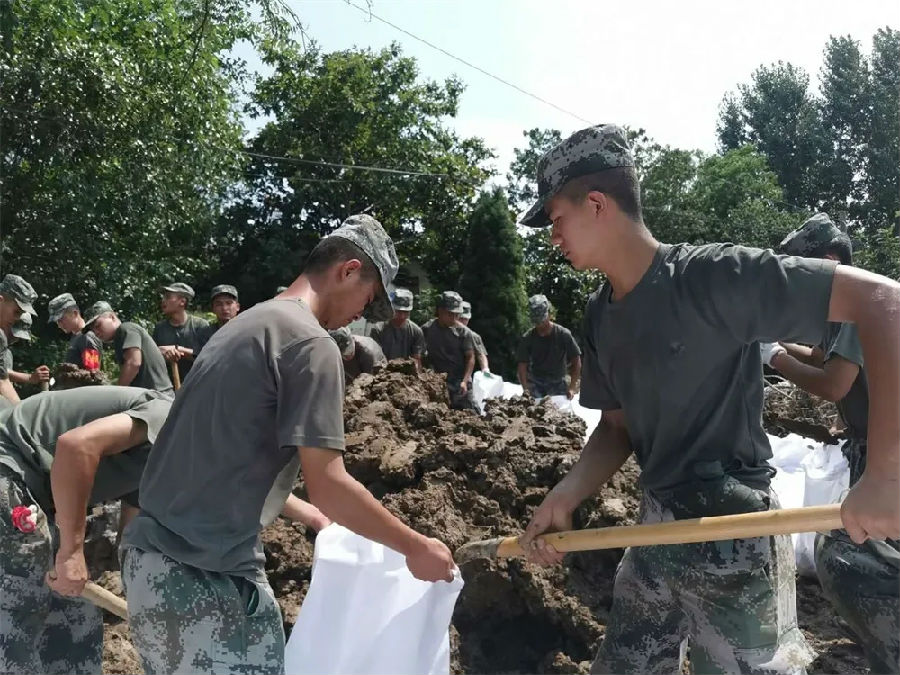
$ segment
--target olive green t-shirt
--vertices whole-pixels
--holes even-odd
[[[101,418],[121,413],[145,422],[148,441],[123,452],[103,457],[100,461],[94,482],[89,503],[93,504],[120,498],[136,490],[151,446],[163,424],[171,406],[171,399],[158,392],[134,387],[106,386],[94,386],[41,393],[27,398],[15,407],[0,411],[0,462],[21,475],[35,499],[46,512],[54,511],[50,480],[50,470],[54,459],[57,439],[66,432]]]
[[[820,345],[826,362],[834,356],[839,356],[859,366],[858,374],[846,396],[837,403],[837,407],[850,433],[856,439],[867,439],[869,406],[867,381],[861,345],[859,341],[857,329],[854,324],[828,322],[824,339]]]
[[[151,453],[140,488],[141,512],[126,530],[123,546],[161,554],[199,569],[264,580],[264,557],[258,543],[264,504],[283,505],[295,477],[281,474],[302,446],[344,451],[343,406],[344,387],[340,353],[336,344],[303,301],[287,298],[268,300],[240,314],[203,349],[175,401],[167,421]],[[269,495],[280,474],[278,494]]]
[[[728,244],[713,244],[703,246],[661,245],[641,281],[621,299],[613,302],[608,282],[590,297],[585,314],[585,345],[580,402],[585,407],[605,410],[622,409],[645,489],[660,491],[727,474],[755,488],[767,489],[772,472],[767,463],[772,454],[762,423],[763,387],[759,342],[789,341],[817,344],[822,338],[827,319],[835,262],[783,256],[766,251]]]
[[[166,362],[155,343],[145,329],[137,324],[129,322],[123,322],[114,334],[113,343],[116,362],[121,366],[123,362],[125,349],[134,348],[140,349],[142,356],[142,363],[137,374],[130,384],[130,386],[156,390],[164,393],[173,394],[173,388],[168,374]]]
[[[469,329],[472,334],[474,353],[479,354],[487,356],[487,352],[482,337],[476,332]]]
[[[91,331],[74,335],[69,342],[68,348],[63,362],[74,364],[81,368],[92,370],[98,370],[102,367],[103,345],[99,338]]]
[[[216,322],[208,324],[205,328],[201,328],[197,333],[197,340],[198,344],[194,352],[195,360],[199,353],[199,352],[219,329],[226,324]]]
[[[517,362],[528,364],[528,378],[545,386],[565,381],[569,362],[581,355],[581,351],[570,331],[561,325],[552,322],[550,332],[542,337],[534,326],[521,337],[517,352]]]
[[[460,383],[464,374],[466,362],[466,354],[475,350],[472,331],[460,324],[447,327],[441,325],[437,319],[432,319],[422,327],[425,338],[428,362],[433,369],[438,372],[447,373],[449,383]]]
[[[156,323],[152,336],[157,346],[168,345],[176,345],[191,349],[196,353],[202,346],[203,333],[210,324],[204,319],[188,314],[185,323],[180,326],[174,326],[166,319]],[[179,375],[183,383],[191,369],[195,359],[179,359],[178,364]]]
[[[349,360],[343,360],[345,379],[347,385],[362,373],[377,373],[386,363],[386,358],[379,344],[370,337],[353,335],[352,338],[355,343],[354,357]]]
[[[381,347],[385,356],[389,360],[408,358],[422,354],[425,349],[424,335],[421,328],[410,320],[406,320],[399,328],[389,321],[376,324],[372,327],[371,336]]]

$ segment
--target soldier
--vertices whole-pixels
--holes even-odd
[[[816,567],[823,590],[835,609],[851,628],[867,656],[871,673],[900,673],[900,545],[894,538],[883,541],[868,540],[857,547],[841,529],[816,536]],[[822,341],[813,349],[797,345],[772,343],[761,345],[765,362],[785,377],[810,393],[835,403],[846,426],[847,439],[842,448],[850,467],[850,486],[855,485],[864,473],[866,465],[869,401],[866,371],[856,325],[848,323],[827,323]],[[843,265],[852,265],[852,245],[848,236],[836,226],[826,214],[818,213],[788,235],[781,244],[782,252],[791,255],[834,260]]]
[[[92,331],[84,331],[85,321],[73,296],[69,293],[63,293],[52,299],[48,304],[49,323],[55,323],[65,333],[72,335],[64,361],[66,363],[72,363],[83,369],[92,371],[101,369],[103,349],[102,343]]]
[[[565,395],[571,400],[577,392],[581,369],[581,352],[570,331],[566,328],[552,321],[550,314],[551,306],[549,301],[544,295],[538,294],[528,298],[530,320],[535,325],[522,336],[519,345],[517,355],[518,364],[517,369],[518,379],[524,390],[536,398]],[[567,368],[569,376],[568,386],[565,379]]]
[[[284,673],[284,638],[281,614],[264,571],[265,559],[259,541],[261,524],[268,521],[272,503],[281,507],[301,468],[311,501],[329,518],[405,555],[412,575],[425,580],[452,580],[453,558],[444,544],[416,533],[390,514],[364,487],[349,476],[344,468],[343,385],[341,353],[326,331],[344,326],[362,315],[375,322],[393,316],[386,290],[399,268],[393,245],[378,221],[367,215],[353,216],[312,250],[302,273],[285,292],[240,314],[203,349],[173,406],[145,470],[140,489],[141,512],[126,530],[123,543],[122,576],[127,592],[131,636],[147,673],[204,672]]]
[[[0,584],[0,623],[3,627],[3,638],[0,642],[0,671],[7,673],[101,673],[103,627],[100,609],[79,597],[88,578],[84,555],[85,517],[89,505],[122,499],[122,517],[125,521],[136,512],[135,494],[149,449],[169,410],[170,400],[156,392],[136,388],[103,386],[38,394],[0,413],[0,512],[7,515],[0,519],[0,565],[5,583]]]
[[[165,360],[177,362],[180,379],[183,383],[193,364],[195,352],[200,346],[200,335],[210,325],[206,320],[187,313],[187,307],[194,297],[194,290],[187,283],[177,282],[163,288],[163,294],[161,300],[161,309],[166,318],[155,325],[152,336]]]
[[[198,336],[198,353],[209,340],[218,330],[239,313],[240,307],[237,288],[228,284],[222,284],[214,287],[211,293],[211,308],[216,317],[217,321],[200,330]]]
[[[85,329],[94,331],[97,337],[105,343],[113,342],[115,359],[121,368],[117,385],[139,387],[158,391],[173,396],[174,392],[166,368],[166,363],[159,349],[145,329],[139,325],[131,322],[122,322],[109,304],[104,301],[98,301],[91,306],[85,317]]]
[[[371,336],[380,346],[387,360],[411,358],[416,362],[417,371],[421,371],[422,365],[422,355],[425,348],[423,330],[415,323],[408,318],[413,308],[413,293],[406,288],[398,288],[391,294],[391,300],[393,311],[393,317],[388,321],[375,324],[372,329]]]
[[[37,297],[33,287],[20,276],[12,274],[7,274],[0,283],[0,399],[15,405],[20,399],[10,380],[6,366],[12,355],[8,353],[9,341],[12,336],[12,325],[25,313],[37,316],[32,304]]]
[[[369,337],[353,335],[348,327],[343,327],[329,332],[330,336],[334,339],[342,355],[343,365],[346,384],[350,384],[358,376],[363,373],[375,374],[385,366],[387,361],[381,348],[375,340]]]
[[[560,563],[563,555],[535,536],[551,529],[570,529],[575,507],[609,479],[634,451],[641,471],[643,523],[779,508],[769,483],[771,450],[761,424],[763,399],[759,342],[781,339],[818,344],[828,320],[857,322],[867,362],[877,365],[869,373],[870,398],[881,405],[870,407],[868,468],[843,502],[842,521],[854,542],[900,535],[898,387],[900,380],[900,284],[832,261],[778,256],[771,252],[723,243],[700,246],[659,244],[643,223],[638,180],[624,128],[601,124],[577,132],[544,155],[538,163],[538,200],[522,220],[528,226],[552,225],[551,240],[576,269],[598,269],[608,280],[591,296],[586,309],[581,405],[604,411],[579,460],[536,510],[520,542],[531,560],[545,564]],[[689,636],[692,669],[698,672],[798,673],[813,655],[796,623],[793,552],[789,536],[777,536],[683,545],[638,547],[627,550],[617,571],[608,628],[593,667],[594,673],[678,672],[679,643]]]
[[[476,368],[481,371],[490,372],[487,352],[482,337],[468,326],[472,316],[472,305],[467,301],[463,301],[462,306],[462,311],[459,317],[459,323],[469,329],[472,333],[474,349],[476,361]]]
[[[427,322],[422,328],[425,337],[428,362],[435,371],[447,374],[448,391],[451,408],[476,410],[470,387],[475,364],[474,347],[474,340],[472,332],[457,321],[462,311],[462,297],[454,291],[445,291],[439,297],[437,303],[437,317]]]
[[[50,370],[48,366],[44,365],[39,366],[31,373],[13,371],[13,357],[11,349],[7,349],[3,356],[10,381],[15,384],[28,384],[39,385],[50,380]],[[9,343],[24,342],[30,342],[32,338],[31,330],[32,324],[31,314],[24,313],[11,329],[12,339]]]

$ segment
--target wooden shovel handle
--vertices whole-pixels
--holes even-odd
[[[681,520],[631,526],[623,526],[549,533],[540,537],[561,552],[581,551],[651,545],[692,543],[841,529],[840,504],[828,505]],[[505,558],[525,555],[515,536],[470,543],[459,548],[456,553],[457,562],[461,563],[476,558]]]
[[[88,581],[85,585],[82,596],[95,605],[123,619],[128,619],[127,605],[126,601],[93,582]]]
[[[181,388],[180,372],[178,368],[178,363],[175,361],[169,361],[169,368],[174,389],[177,391]]]

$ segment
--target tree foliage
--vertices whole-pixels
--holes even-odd
[[[463,270],[459,285],[460,294],[473,305],[473,317],[469,326],[483,337],[488,352],[492,370],[514,380],[516,369],[516,351],[518,339],[524,328],[526,316],[525,277],[523,263],[522,245],[504,191],[498,188],[480,195],[475,205],[470,219],[467,250],[463,263]]]

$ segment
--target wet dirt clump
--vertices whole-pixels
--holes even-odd
[[[86,369],[80,368],[75,364],[67,363],[62,363],[57,366],[53,376],[55,381],[54,390],[63,390],[87,386],[92,386],[109,384],[109,382],[104,374],[100,370],[91,371]]]

